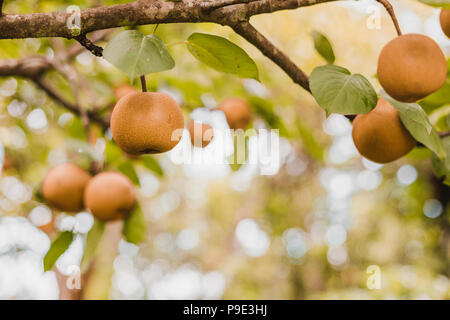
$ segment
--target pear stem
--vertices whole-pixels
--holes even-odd
[[[147,87],[146,82],[145,75],[143,75],[140,77],[142,89],[142,92],[147,92]]]
[[[378,2],[383,5],[391,17],[392,20],[396,29],[398,36],[400,36],[402,35],[402,31],[401,30],[397,19],[393,8],[389,1],[387,0],[375,0]]]
[[[439,136],[442,138],[450,137],[450,131],[446,131],[442,132],[439,132]]]

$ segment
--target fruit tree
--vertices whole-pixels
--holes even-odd
[[[3,162],[0,229],[4,216],[24,216],[45,233],[42,273],[55,272],[61,298],[79,299],[116,297],[159,297],[180,298],[156,286],[149,267],[144,267],[138,285],[117,280],[124,262],[115,256],[134,256],[135,268],[163,258],[174,264],[193,262],[218,282],[222,279],[210,270],[219,270],[227,276],[226,298],[327,297],[328,286],[338,296],[345,289],[366,286],[362,275],[368,265],[383,265],[390,278],[396,278],[395,265],[415,265],[434,281],[449,277],[450,245],[450,9],[449,0],[405,0],[393,7],[388,0],[360,1],[300,0],[254,0],[18,1],[0,0],[0,92]],[[76,279],[59,265],[80,241],[81,245]],[[434,29],[409,28],[412,22],[399,12],[426,19]],[[19,190],[32,190],[25,200],[16,200]],[[263,263],[242,263],[242,253]],[[357,5],[369,6],[369,12],[355,11]],[[449,298],[449,288],[434,294]],[[407,293],[400,297],[420,294],[409,287]],[[392,291],[387,291],[374,297],[391,297]],[[70,281],[81,282],[75,289],[67,285]],[[199,234],[203,235],[204,244],[199,248]],[[358,198],[356,190],[369,192]],[[269,285],[266,277],[278,278]],[[265,136],[276,144],[262,142]]]

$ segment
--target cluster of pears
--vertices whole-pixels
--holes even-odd
[[[388,43],[382,50],[379,56],[377,73],[380,83],[385,91],[393,98],[401,102],[409,103],[418,101],[438,90],[444,85],[447,75],[447,69],[446,58],[437,43],[427,36],[418,34],[406,34],[397,37]],[[354,120],[352,136],[356,147],[363,156],[372,161],[380,163],[385,163],[393,161],[405,155],[414,148],[416,142],[400,120],[399,112],[386,99],[380,98],[376,106],[370,113],[358,115]],[[441,22],[444,32],[450,34],[450,10],[443,10],[441,17]]]
[[[236,97],[231,97],[222,101],[215,110],[223,111],[230,129],[236,130],[241,129],[245,129],[249,123],[252,115],[250,107],[246,100]],[[192,120],[187,127],[190,134],[191,140],[193,146],[202,148],[208,145],[214,137],[214,133],[212,127],[208,124],[202,123]]]
[[[108,221],[122,219],[128,215],[135,205],[136,199],[133,186],[131,182],[127,177],[120,173],[114,172],[102,172],[92,177],[89,173],[80,167],[72,163],[64,163],[53,168],[47,173],[42,184],[42,195],[49,205],[59,210],[67,212],[78,212],[86,208],[97,218],[104,221]]]

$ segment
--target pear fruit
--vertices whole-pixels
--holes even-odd
[[[176,146],[181,138],[184,126],[183,114],[180,108],[173,98],[164,93],[154,92],[137,92],[126,95],[118,101],[111,115],[111,130],[113,138],[119,147],[128,154],[136,155],[166,152]]]
[[[136,199],[132,183],[127,177],[120,173],[112,172],[102,172],[92,178],[86,187],[84,194],[84,201],[87,207],[95,217],[103,221],[108,221],[122,219],[128,215],[135,205]]]
[[[353,122],[353,126],[352,135],[354,143],[360,154],[371,161],[379,163],[387,163],[396,160],[405,155],[414,148],[416,144],[415,140],[404,126],[401,121],[398,110],[393,107],[387,100],[380,98],[375,108],[367,114],[361,114],[356,117]]]
[[[445,56],[436,42],[427,36],[418,34],[405,34],[394,39],[387,44],[382,50],[379,56],[378,63],[378,74],[379,80],[383,88],[390,96],[399,101],[406,102],[414,102],[422,99],[441,88],[444,84],[446,80],[447,68]]]
[[[84,190],[91,177],[89,173],[75,164],[69,163],[64,163],[53,168],[49,171],[43,181],[41,190],[43,196],[47,203],[58,210],[70,212],[78,212],[84,208],[83,199]]]
[[[128,84],[123,84],[121,85],[120,85],[114,89],[114,95],[117,101],[128,94],[133,93],[139,92],[140,91],[136,88]]]
[[[202,148],[207,146],[211,141],[214,135],[213,128],[209,125],[207,124],[194,121],[191,121],[188,126],[188,130],[190,134],[191,142],[193,146]]]
[[[450,38],[450,9],[442,9],[440,15],[440,21],[441,27],[444,33]]]
[[[226,99],[219,105],[217,109],[222,111],[225,115],[230,128],[235,130],[239,129],[243,129],[247,126],[251,119],[252,114],[251,109],[248,103],[244,99],[236,97],[231,97]]]

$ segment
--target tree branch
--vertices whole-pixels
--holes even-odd
[[[28,56],[20,59],[6,59],[0,61],[0,76],[19,76],[23,77],[28,78],[39,76],[54,67],[44,56]],[[74,44],[67,49],[66,59],[72,59],[86,49],[79,44]],[[92,34],[93,41],[97,41],[102,39],[111,31],[107,30],[101,30],[103,31],[98,31]]]
[[[288,74],[293,81],[301,86],[310,93],[309,80],[307,75],[298,67],[295,64],[285,53],[280,50],[259,32],[248,22],[242,22],[231,26],[233,30],[255,46],[267,57],[273,61]]]
[[[47,93],[48,96],[60,104],[73,113],[77,114],[78,116],[82,116],[83,112],[79,106],[71,103],[61,96],[41,77],[34,77],[30,79],[40,88]],[[87,114],[90,119],[95,122],[101,125],[106,130],[109,126],[109,121],[100,117],[97,113],[88,111]]]
[[[53,99],[70,111],[82,117],[84,123],[90,119],[101,125],[103,129],[107,129],[109,125],[109,121],[101,117],[95,111],[88,111],[86,112],[80,108],[80,106],[72,104],[61,96],[43,80],[44,73],[55,68],[60,72],[64,74],[66,73],[58,67],[58,64],[50,61],[43,56],[29,56],[19,59],[8,59],[0,61],[0,76],[17,76],[30,79],[49,95]],[[82,52],[85,48],[79,44],[74,44],[68,48],[63,59],[68,60],[72,59]],[[91,38],[95,41],[103,39],[111,30],[101,30],[93,33]]]
[[[231,22],[241,21],[255,15],[289,9],[293,9],[336,0],[215,0],[207,1],[186,0],[178,2],[155,0],[139,0],[130,3],[85,9],[80,11],[81,25],[81,33],[86,34],[92,31],[118,27],[165,23],[208,22],[213,22],[225,25]],[[54,37],[75,38],[66,23],[72,14],[64,12],[53,12],[51,13],[14,14],[3,15],[0,21],[0,39],[36,38],[43,37]],[[208,13],[208,8],[213,10]]]

